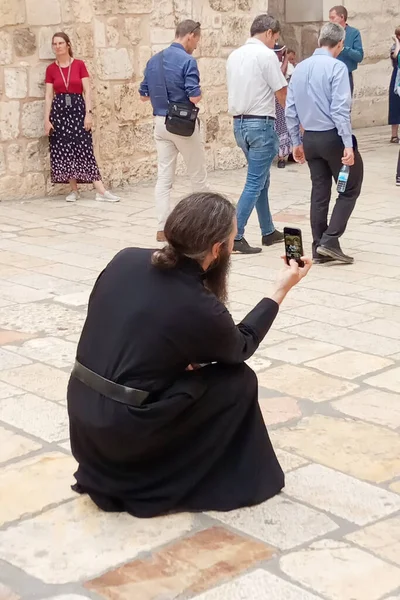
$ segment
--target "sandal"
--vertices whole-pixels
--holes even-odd
[[[390,143],[398,144],[399,142],[399,137],[397,136],[393,136],[392,138],[391,136]]]

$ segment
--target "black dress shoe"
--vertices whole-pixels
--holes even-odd
[[[325,257],[330,257],[331,259],[339,261],[345,264],[351,264],[354,262],[354,258],[344,254],[340,248],[336,249],[329,248],[322,245],[317,248],[317,253]]]
[[[234,242],[233,253],[250,254],[255,254],[259,253],[263,250],[262,249],[257,247],[251,247],[245,239],[246,238],[242,238],[239,240],[235,240]]]
[[[319,256],[321,257],[317,257],[313,258],[313,264],[324,264],[332,262],[335,262],[335,259],[331,257],[327,256]]]
[[[274,231],[274,232],[268,235],[266,235],[262,236],[262,245],[266,246],[270,246],[276,243],[282,242],[284,238],[284,237],[283,233],[277,230]]]

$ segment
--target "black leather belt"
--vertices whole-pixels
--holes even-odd
[[[76,360],[71,375],[72,376],[94,391],[117,402],[134,407],[141,407],[150,394],[147,392],[124,386],[102,377],[96,373],[85,367]]]
[[[275,120],[275,117],[269,116],[265,116],[246,114],[242,114],[244,115],[237,115],[232,118],[237,119],[260,119],[271,120]]]

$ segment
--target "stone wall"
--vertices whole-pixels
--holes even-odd
[[[172,42],[176,22],[189,17],[201,22],[203,31],[201,44],[197,52],[204,94],[201,116],[208,168],[226,169],[240,167],[243,163],[242,153],[235,147],[230,119],[227,113],[227,98],[225,84],[225,60],[231,50],[245,41],[253,16],[268,10],[268,0],[40,0],[0,0],[0,198],[21,198],[61,192],[63,187],[50,185],[47,140],[43,135],[44,71],[52,59],[51,38],[54,32],[63,30],[71,36],[76,56],[86,61],[92,79],[95,119],[95,149],[104,179],[113,186],[130,183],[153,176],[156,168],[150,106],[140,102],[137,91],[144,67],[149,57]],[[390,64],[387,59],[390,37],[399,17],[399,0],[349,0],[346,4],[349,8],[352,22],[362,30],[367,53],[365,63],[356,78],[355,122],[360,126],[385,123]],[[284,40],[304,57],[313,52],[320,23],[284,24]],[[284,0],[269,0],[269,10],[285,21]]]

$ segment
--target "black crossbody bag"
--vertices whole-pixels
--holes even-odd
[[[189,101],[187,102],[169,102],[168,93],[165,76],[163,51],[159,52],[160,60],[161,72],[163,79],[166,96],[168,103],[168,113],[166,117],[165,123],[167,131],[176,135],[187,137],[192,136],[195,130],[199,109]]]

